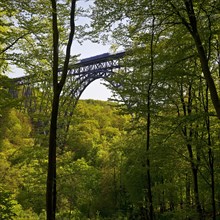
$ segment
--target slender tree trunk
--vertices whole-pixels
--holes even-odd
[[[165,193],[163,188],[161,195],[159,195],[160,208],[160,212],[161,214],[165,212],[166,208],[165,201]],[[164,180],[162,175],[162,179],[160,183],[163,185],[164,185]]]
[[[153,51],[154,35],[154,26],[155,18],[153,15],[152,24],[151,40],[150,44],[151,62],[150,76],[147,94],[147,128],[146,132],[147,134],[146,149],[147,157],[146,161],[147,173],[147,192],[146,198],[147,204],[147,219],[152,220],[154,219],[153,196],[152,198],[152,186],[150,168],[150,161],[149,157],[150,143],[150,139],[151,119],[151,92],[153,83],[154,71],[154,55]]]
[[[215,185],[214,170],[214,158],[211,148],[209,148],[209,153],[208,151],[209,157],[209,164],[210,168],[211,182],[211,187],[212,195],[211,193],[212,208],[212,212],[213,220],[216,220],[216,209],[215,194]]]
[[[191,204],[191,200],[190,197],[191,199],[191,194],[190,179],[188,178],[188,174],[186,174],[186,207],[189,208],[190,208]]]
[[[49,141],[48,164],[47,185],[46,200],[47,220],[55,220],[56,206],[56,155],[57,133],[57,122],[59,106],[59,98],[60,94],[58,90],[58,71],[59,61],[58,63],[59,55],[59,36],[57,20],[57,15],[56,2],[55,0],[51,0],[52,8],[52,19],[53,41],[53,96],[52,107],[50,124],[49,137]]]
[[[216,220],[216,210],[215,193],[215,186],[214,169],[214,157],[212,149],[211,137],[210,126],[210,119],[208,115],[206,121],[206,125],[208,136],[208,144],[209,148],[208,153],[208,160],[210,173],[211,179],[211,194],[212,208],[212,212],[213,220]],[[208,90],[208,86],[207,84],[205,94],[205,98],[204,110],[207,115],[209,111],[209,107]]]
[[[201,206],[199,196],[198,178],[198,166],[199,165],[195,164],[193,156],[192,147],[190,144],[187,144],[187,148],[189,153],[190,158],[190,162],[192,171],[193,178],[194,194],[195,201],[196,205],[196,209],[199,216],[199,219],[201,220],[203,219],[203,215]]]
[[[196,210],[201,220],[203,219],[202,211],[199,196],[198,177],[199,152],[197,152],[197,159],[193,154],[193,152],[191,142],[193,136],[193,132],[192,126],[191,124],[189,128],[185,125],[182,131],[185,138],[189,143],[186,145],[188,151],[190,162],[193,178],[194,200],[195,199],[196,206]],[[187,102],[185,102],[183,92],[183,85],[181,85],[180,96],[181,101],[183,110],[183,115],[186,116],[190,116],[192,111],[192,92],[191,94],[192,88],[192,83],[190,82],[188,90],[188,98]]]
[[[47,186],[46,196],[46,200],[47,220],[55,220],[56,210],[56,159],[57,137],[57,131],[58,115],[59,109],[60,95],[66,80],[67,75],[70,56],[70,52],[73,39],[75,31],[75,14],[76,0],[71,0],[70,23],[70,32],[68,41],[66,49],[66,54],[60,81],[58,79],[59,57],[59,35],[57,17],[57,0],[51,0],[52,10],[52,20],[53,42],[53,96],[51,116],[50,127],[49,142],[48,163]]]
[[[47,184],[47,193],[46,197],[47,211],[47,219],[50,220],[55,220],[56,204],[56,147],[57,127],[57,120],[59,105],[59,94],[54,94],[53,102],[52,105],[52,109],[50,127],[49,146],[48,165]]]
[[[151,112],[150,105],[150,89],[149,87],[148,95],[148,106],[147,123],[147,139],[146,148],[147,158],[146,162],[147,172],[147,196],[146,200],[147,202],[147,219],[152,220],[154,219],[153,203],[152,192],[151,173],[150,172],[150,160],[148,154],[149,156],[150,144],[150,131],[151,119],[151,115],[150,110]],[[151,85],[148,86],[150,87]]]
[[[151,159],[147,158],[147,185],[147,215],[150,217],[147,219],[152,220],[154,219],[154,217],[153,205],[152,190],[151,176],[150,169],[150,160]],[[147,145],[147,151],[149,151],[149,144],[148,144]],[[147,136],[149,137],[148,134]],[[147,140],[147,144],[148,142]],[[149,134],[150,136],[150,133]]]

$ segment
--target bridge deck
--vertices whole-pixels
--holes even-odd
[[[85,67],[98,64],[107,62],[120,59],[120,58],[124,57],[126,52],[124,51],[116,53],[105,53],[90,57],[86,58],[83,59],[76,63],[72,65],[69,65],[69,70],[72,70],[77,69],[81,67]],[[12,81],[19,84],[23,84],[25,80],[26,81],[29,81],[27,80],[33,76],[23,76],[21,77],[13,78]],[[77,71],[71,71],[72,74],[73,72],[76,74],[79,72]],[[62,68],[58,69],[61,71]]]

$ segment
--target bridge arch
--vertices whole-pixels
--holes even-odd
[[[103,79],[108,82],[114,87],[116,86],[111,79],[115,72],[124,67],[124,63],[123,59],[125,55],[125,51],[113,54],[106,53],[91,57],[83,59],[77,63],[69,67],[69,70],[67,78],[64,89],[63,88],[62,96],[71,97],[72,105],[73,109],[75,107],[79,99],[86,88],[94,81],[98,79]],[[38,88],[37,83],[39,86],[43,83],[48,83],[47,90],[52,85],[48,82],[42,82],[38,79],[27,76],[24,77],[16,78],[12,80],[19,86],[20,84],[23,87],[20,96],[23,96],[25,105],[26,108],[31,107],[26,105],[34,102],[30,101],[26,101],[32,99],[33,99],[34,93],[34,89]],[[18,91],[11,91],[14,97],[18,97]],[[47,79],[42,81],[47,81]]]

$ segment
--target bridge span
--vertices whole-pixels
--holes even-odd
[[[111,79],[115,72],[119,71],[120,69],[124,68],[124,63],[123,59],[127,53],[124,51],[116,53],[105,53],[83,59],[69,66],[69,70],[64,89],[63,88],[62,96],[71,97],[73,102],[74,108],[76,104],[81,95],[88,85],[94,81],[94,80],[102,78],[108,81],[112,84],[115,84]],[[13,90],[12,93],[14,97],[24,97],[25,106],[30,105],[33,101],[35,90],[38,89],[46,95],[47,97],[50,92],[48,91],[52,89],[52,74],[48,76],[48,75],[41,74],[41,77],[33,75],[16,78],[12,79],[13,83],[23,88],[19,95],[17,90]],[[61,73],[62,68],[58,69]]]
[[[74,64],[70,64],[69,67],[68,77],[73,76],[81,76],[87,74],[89,74],[88,78],[89,77],[93,77],[95,76],[91,74],[96,74],[104,72],[112,72],[114,68],[115,69],[118,69],[122,67],[121,59],[125,56],[126,52],[122,51],[123,52],[113,53],[105,53],[94,56],[93,56],[86,58],[80,60]],[[34,76],[24,76],[20,77],[14,78],[11,80],[16,83],[18,85],[26,84],[30,82],[30,79],[36,77]],[[104,75],[100,75],[101,78],[106,76]],[[58,69],[61,73],[62,69],[62,68]],[[36,82],[37,79],[33,80]]]

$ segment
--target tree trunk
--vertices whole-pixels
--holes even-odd
[[[201,66],[204,76],[209,88],[211,99],[218,117],[220,120],[220,102],[216,87],[210,71],[208,63],[208,59],[206,55],[205,50],[202,44],[202,43],[198,30],[197,25],[197,21],[196,16],[195,14],[192,0],[184,0],[185,5],[186,7],[186,11],[188,15],[189,21],[191,23],[189,23],[185,20],[182,18],[184,24],[189,31],[194,40],[198,53],[200,60]]]
[[[194,157],[191,142],[193,135],[193,129],[191,124],[189,128],[185,125],[182,131],[185,138],[188,143],[186,144],[189,156],[190,163],[193,177],[194,198],[195,200],[196,206],[196,210],[201,220],[203,219],[202,211],[200,202],[199,197],[198,177],[199,155],[198,149],[196,149],[197,151],[197,158]],[[180,97],[182,105],[183,110],[183,114],[186,118],[187,115],[190,116],[192,111],[192,84],[193,83],[189,82],[188,93],[188,98],[187,102],[185,102],[183,92],[183,85],[181,85],[180,93]]]
[[[208,144],[209,148],[208,153],[208,160],[210,173],[211,179],[211,194],[212,208],[212,212],[213,220],[216,220],[216,210],[215,193],[215,186],[214,169],[214,157],[212,149],[211,137],[210,124],[210,119],[208,115],[209,114],[207,114],[206,125],[208,136]],[[209,111],[209,106],[208,91],[208,87],[207,85],[205,92],[205,103],[204,110],[206,113],[210,112]]]
[[[208,59],[199,34],[197,26],[197,21],[196,16],[194,11],[193,2],[192,0],[184,0],[185,5],[189,20],[189,25],[187,25],[187,22],[184,22],[186,26],[193,38],[197,49],[200,60],[202,70],[204,74],[205,79],[209,89],[212,102],[216,111],[218,119],[220,119],[220,102],[216,87],[209,68]],[[216,211],[215,198],[214,172],[213,157],[212,152],[210,147],[209,152],[209,161],[211,177],[212,197],[213,217],[213,219],[216,219]],[[201,209],[198,206],[197,209]],[[208,126],[207,129],[209,129]]]
[[[165,193],[163,188],[161,195],[159,193],[159,197],[160,209],[160,213],[163,214],[166,210],[165,197]],[[162,179],[160,183],[162,185],[164,185],[164,180],[162,175]]]
[[[191,199],[191,194],[190,179],[188,178],[188,174],[186,174],[186,207],[189,208],[190,208],[191,204],[191,200],[190,197]]]
[[[196,205],[196,209],[199,216],[199,219],[201,220],[203,219],[203,215],[201,206],[199,196],[198,178],[198,165],[196,164],[195,163],[193,155],[192,148],[191,144],[187,144],[187,147],[189,155],[192,172],[193,178],[194,193],[194,197]]]
[[[148,155],[147,157],[146,165],[147,169],[147,199],[146,198],[147,204],[147,215],[149,220],[153,220],[154,215],[153,208],[152,190],[151,176],[150,171],[150,160]],[[147,154],[149,153],[150,147],[150,113],[148,113],[147,126],[147,147],[146,145]]]
[[[51,117],[50,127],[49,146],[48,165],[47,185],[46,203],[47,205],[47,220],[55,220],[56,206],[56,148],[57,128],[57,121],[59,105],[59,94],[54,94]]]
[[[51,0],[52,10],[52,20],[53,42],[53,96],[51,116],[50,127],[49,141],[48,164],[47,185],[46,198],[46,202],[47,220],[55,220],[56,208],[56,159],[57,137],[57,123],[59,109],[60,95],[66,80],[67,75],[70,56],[71,47],[75,31],[75,14],[76,0],[71,0],[70,23],[70,32],[68,41],[66,49],[66,54],[65,58],[62,72],[60,82],[58,78],[59,60],[59,34],[57,18],[57,0]]]
[[[198,167],[192,160],[191,165],[193,177],[194,192],[194,196],[196,205],[196,209],[199,216],[199,219],[201,220],[203,219],[203,215],[201,206],[199,196],[198,178]],[[191,148],[191,146],[187,146],[190,148]]]
[[[216,209],[215,194],[215,185],[214,170],[214,158],[211,148],[210,148],[208,153],[209,155],[209,164],[210,168],[211,182],[211,189],[212,195],[211,193],[212,208],[212,212],[213,220],[216,220]]]
[[[154,219],[153,199],[152,196],[152,185],[151,181],[150,164],[149,154],[150,146],[150,139],[151,119],[151,92],[153,83],[154,69],[154,56],[153,52],[154,34],[154,27],[155,17],[153,17],[152,22],[152,30],[150,46],[150,57],[151,63],[150,76],[148,88],[147,93],[147,127],[146,134],[147,132],[146,148],[147,160],[146,158],[147,177],[146,202],[148,203],[146,204],[147,210],[147,219],[152,220]]]

